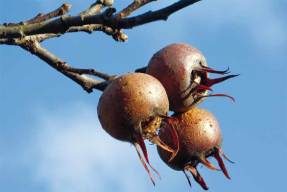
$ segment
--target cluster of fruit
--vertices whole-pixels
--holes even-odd
[[[228,179],[229,176],[222,160],[220,154],[228,160],[221,149],[222,141],[222,137],[219,125],[215,117],[209,112],[203,109],[196,108],[206,97],[217,96],[223,96],[233,98],[224,94],[208,94],[208,90],[212,92],[211,86],[238,75],[230,75],[215,79],[210,79],[208,73],[214,73],[222,75],[228,73],[228,69],[225,71],[218,71],[211,68],[207,67],[206,61],[202,53],[195,48],[187,44],[175,43],[168,46],[155,53],[150,61],[145,73],[131,73],[123,75],[111,82],[109,86],[105,89],[100,99],[98,106],[98,116],[102,126],[106,132],[116,139],[132,143],[135,147],[142,163],[147,171],[153,183],[154,181],[147,165],[147,164],[160,176],[156,170],[150,165],[144,140],[147,139],[151,142],[157,145],[159,155],[164,162],[170,167],[175,170],[179,170],[184,172],[191,186],[189,178],[185,171],[189,171],[197,182],[206,190],[208,189],[203,179],[197,171],[196,166],[200,163],[211,169],[219,170],[206,159],[211,156],[217,160],[222,171]],[[172,116],[168,116],[169,111],[175,112]],[[140,152],[140,147],[146,160],[144,160]]]

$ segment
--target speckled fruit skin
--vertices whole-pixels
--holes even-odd
[[[194,108],[189,111],[184,113],[175,114],[174,116],[179,120],[177,124],[176,129],[178,135],[180,148],[178,153],[172,161],[168,162],[170,154],[158,147],[158,152],[162,160],[169,166],[173,169],[178,170],[183,170],[186,165],[191,161],[194,163],[190,166],[196,166],[200,158],[205,158],[211,154],[213,148],[220,148],[222,144],[222,136],[220,128],[218,123],[215,117],[209,112],[203,109],[198,108]],[[170,142],[170,135],[168,129],[162,129],[159,131],[159,135],[162,141],[166,143],[167,145],[172,146],[172,142]]]
[[[195,83],[191,83],[191,79],[192,71],[196,69],[200,68],[200,62],[202,66],[207,66],[206,60],[202,53],[194,47],[187,44],[179,43],[175,43],[167,46],[162,49],[153,55],[149,63],[147,68],[146,73],[151,75],[155,77],[162,83],[165,88],[168,95],[169,100],[170,104],[170,110],[177,112],[184,112],[200,104],[205,98],[205,97],[194,99],[193,95],[190,91],[198,85]],[[207,95],[207,90],[206,90],[203,95]],[[200,78],[195,81],[200,82]]]
[[[143,121],[148,120],[152,117],[158,116],[158,114],[166,115],[168,114],[169,106],[168,98],[165,90],[161,83],[155,78],[149,75],[140,73],[132,73],[123,75],[111,82],[109,86],[105,90],[100,98],[97,110],[98,110],[98,116],[101,124],[105,131],[113,137],[119,140],[131,142],[132,140],[131,136],[142,132],[141,127],[138,125]]]

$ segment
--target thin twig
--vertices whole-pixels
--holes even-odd
[[[16,23],[8,23],[10,24],[4,23],[4,26],[11,26],[28,25],[38,23],[49,20],[49,19],[54,18],[59,16],[64,15],[70,11],[71,9],[71,5],[66,3],[64,3],[61,7],[47,14],[39,13],[36,17],[25,22]]]
[[[131,16],[131,13],[143,6],[153,1],[158,1],[156,0],[134,0],[132,4],[131,4],[127,7],[115,15],[118,16],[120,18],[125,18],[129,16],[130,14]]]
[[[85,75],[81,75],[76,73],[67,71],[65,70],[60,70],[62,69],[59,65],[59,63],[64,63],[64,61],[63,61],[45,49],[37,42],[33,42],[32,44],[27,43],[26,45],[20,46],[24,49],[30,52],[38,57],[54,68],[80,85],[83,89],[89,93],[93,92],[93,88],[96,89],[103,91],[108,84],[108,82],[95,79]]]
[[[15,39],[10,39],[10,45],[17,45],[31,53],[39,58],[44,61],[52,67],[60,72],[81,86],[82,86],[83,89],[89,93],[90,93],[94,90],[92,89],[97,89],[102,91],[106,88],[109,83],[109,81],[104,81],[95,79],[90,77],[83,74],[79,74],[74,72],[66,71],[68,70],[64,70],[60,63],[65,63],[65,62],[51,53],[40,45],[38,41],[41,36],[37,35],[34,36],[31,36],[20,39],[21,38]],[[44,37],[47,35],[43,35],[43,39],[49,37]]]
[[[59,16],[64,15],[70,11],[71,9],[71,5],[66,3],[64,3],[60,8],[56,9],[56,10],[42,16],[38,17],[35,18],[28,21],[27,20],[27,24],[31,24],[38,23],[49,20],[49,19],[54,18]]]
[[[6,38],[0,39],[0,44],[13,45],[19,46],[24,44],[25,42],[32,41],[30,42],[34,41],[41,42],[50,38],[57,37],[59,37],[63,34],[58,33],[58,34],[49,33],[47,34],[43,34],[28,36],[24,38],[20,39],[21,38]]]
[[[63,63],[58,63],[59,66],[58,67],[62,70],[63,70],[76,73],[80,75],[85,74],[87,74],[99,77],[103,79],[108,81],[112,81],[118,77],[116,76],[111,76],[107,74],[99,72],[94,69],[90,68],[92,69],[85,69],[75,68],[71,66],[69,66],[65,63],[67,62],[61,62]]]
[[[141,15],[138,15],[138,16],[121,19],[108,20],[109,25],[108,26],[112,28],[130,29],[134,27],[142,25],[148,23],[160,20],[164,20],[166,21],[170,15],[186,7],[199,1],[201,0],[181,0],[169,6],[164,8],[157,11],[150,11]]]

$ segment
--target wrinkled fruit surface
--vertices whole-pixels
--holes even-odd
[[[187,178],[190,185],[191,185],[189,178],[185,171],[189,171],[193,176],[196,181],[201,185],[203,189],[207,190],[208,188],[205,183],[203,179],[198,172],[196,168],[199,163],[203,164],[205,166],[210,169],[219,170],[206,159],[212,155],[218,162],[221,169],[227,178],[230,178],[228,174],[224,164],[220,156],[220,152],[228,161],[221,148],[222,142],[222,137],[220,128],[218,123],[215,117],[209,112],[203,109],[198,108],[194,108],[189,111],[184,113],[179,113],[172,115],[178,119],[176,130],[178,135],[180,148],[177,154],[172,161],[168,161],[171,154],[167,152],[158,147],[158,152],[162,160],[170,167],[175,170],[183,171]],[[159,132],[160,139],[168,145],[172,146],[169,130],[167,129],[161,129]]]
[[[140,154],[139,147],[141,148],[147,163],[149,164],[149,162],[144,139],[147,139],[168,151],[172,155],[171,159],[175,156],[178,150],[178,139],[171,120],[175,118],[168,117],[169,103],[167,95],[165,90],[161,83],[155,78],[149,75],[140,73],[129,73],[131,74],[126,74],[112,81],[108,87],[104,91],[99,101],[98,108],[98,116],[101,124],[105,131],[113,137],[119,140],[129,142],[135,146],[141,161],[148,172],[154,184],[154,181],[145,162]],[[172,149],[160,140],[156,132],[161,126],[168,127],[171,131],[171,139],[176,147]],[[158,173],[152,166],[151,168]]]
[[[192,46],[187,44],[179,43],[175,43],[167,46],[162,49],[154,54],[149,63],[147,68],[146,73],[151,75],[157,78],[163,85],[167,92],[170,104],[170,110],[176,112],[184,112],[200,104],[206,97],[215,96],[225,96],[230,98],[234,100],[233,98],[227,95],[223,94],[213,94],[207,95],[208,90],[212,91],[211,86],[238,75],[230,75],[225,77],[214,79],[208,79],[208,73],[213,73],[222,75],[228,73],[228,69],[225,71],[218,71],[207,67],[207,63],[205,58],[201,52]]]

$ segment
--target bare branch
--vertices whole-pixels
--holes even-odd
[[[42,34],[30,36],[28,36],[22,39],[18,38],[6,38],[0,39],[0,44],[13,45],[19,46],[23,44],[24,44],[25,41],[34,41],[41,42],[47,39],[55,37],[60,37],[61,35],[60,33],[56,34],[52,34],[54,33],[50,34]]]
[[[14,38],[37,34],[48,33],[65,33],[70,27],[87,25],[92,24],[101,24],[109,27],[113,29],[128,29],[151,22],[159,20],[165,20],[173,13],[194,3],[200,0],[181,0],[174,4],[162,9],[153,12],[151,11],[141,15],[135,17],[125,18],[121,19],[112,15],[117,11],[113,8],[109,8],[104,12],[100,14],[95,15],[79,16],[70,16],[68,17],[62,16],[62,18],[53,20],[53,21],[21,26],[17,26],[11,27],[0,26],[0,38]]]
[[[108,26],[112,28],[130,29],[136,26],[142,25],[148,23],[160,20],[167,20],[170,15],[186,7],[199,1],[201,0],[181,0],[165,8],[161,9],[157,11],[150,11],[144,14],[133,17],[121,19],[115,19],[111,21],[111,19],[108,21],[110,22]]]
[[[116,76],[111,76],[107,74],[99,72],[98,72],[94,69],[90,68],[92,69],[84,69],[76,68],[69,66],[64,62],[57,64],[59,65],[58,67],[62,70],[68,71],[69,72],[73,72],[81,75],[83,74],[87,74],[99,77],[108,81],[112,81],[118,77]]]
[[[153,1],[158,1],[156,0],[134,0],[134,2],[130,5],[115,15],[118,16],[120,18],[125,18],[129,16],[132,12],[145,5]]]
[[[93,88],[100,90],[104,90],[104,89],[108,84],[108,82],[103,81],[94,79],[85,75],[81,75],[76,73],[63,70],[62,71],[62,67],[60,67],[59,63],[64,63],[64,61],[63,61],[42,47],[39,43],[35,41],[36,42],[27,42],[21,46],[24,49],[35,55],[57,70],[77,83],[85,90],[89,93],[91,93]]]
[[[63,15],[64,15],[70,11],[71,9],[71,5],[66,3],[64,3],[61,7],[56,10],[42,16],[39,16],[35,18],[28,21],[27,20],[27,24],[39,23],[50,19],[53,18]]]
[[[39,13],[36,17],[25,22],[21,22],[16,24],[12,23],[6,24],[8,23],[4,23],[4,26],[12,26],[27,25],[37,23],[39,23],[59,16],[64,15],[70,11],[71,9],[71,5],[66,3],[64,3],[61,7],[47,14]]]
[[[40,45],[38,41],[44,40],[46,38],[50,38],[50,35],[56,35],[54,34],[47,35],[45,34],[43,35],[39,35],[31,36],[20,39],[21,38],[9,39],[9,43],[6,42],[5,44],[14,45],[18,45],[32,54],[35,55],[55,69],[71,79],[78,84],[85,90],[89,93],[90,93],[94,90],[92,89],[97,89],[103,91],[105,88],[109,83],[109,81],[106,81],[98,80],[82,74],[80,74],[66,70],[63,69],[63,65],[64,61],[54,55]],[[101,73],[94,71],[94,74],[101,74]],[[111,75],[110,80],[114,79]],[[68,67],[69,66],[65,64],[67,69]],[[1,43],[2,39],[0,39]]]

